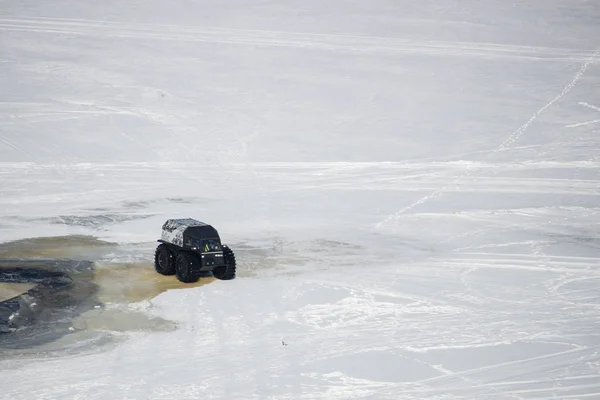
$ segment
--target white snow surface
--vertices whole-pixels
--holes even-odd
[[[212,224],[237,254],[239,275],[236,280],[169,292],[132,307],[179,323],[174,333],[136,332],[115,347],[82,353],[16,359],[0,354],[0,399],[600,399],[600,3],[590,0],[466,1],[184,1],[0,1],[0,240],[84,233],[120,243],[124,249],[107,262],[150,261],[165,219],[191,217]]]

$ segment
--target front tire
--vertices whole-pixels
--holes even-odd
[[[184,283],[192,283],[198,281],[199,276],[192,272],[200,268],[199,261],[196,257],[189,255],[182,251],[177,257],[176,261],[176,265],[175,272],[178,280]]]
[[[155,254],[155,269],[159,274],[166,275],[175,275],[175,264],[173,255],[165,244],[160,244],[157,248]]]
[[[233,252],[229,247],[224,245],[223,248],[224,257],[224,261],[225,265],[217,267],[213,269],[213,275],[216,279],[223,280],[233,280],[236,276],[236,261],[235,256]]]

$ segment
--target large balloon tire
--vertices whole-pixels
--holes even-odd
[[[157,248],[155,252],[155,270],[160,274],[170,276],[168,275],[173,275],[176,273],[175,268],[175,261],[172,253],[165,244],[160,244]]]
[[[213,269],[213,275],[216,279],[223,280],[233,280],[236,276],[236,261],[235,256],[232,250],[227,246],[223,246],[224,257],[224,261],[225,265],[217,267]]]
[[[192,271],[200,269],[199,260],[195,256],[186,254],[184,251],[177,256],[176,262],[176,266],[175,270],[177,279],[184,283],[192,283],[198,281],[199,275]]]

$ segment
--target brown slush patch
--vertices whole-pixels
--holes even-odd
[[[26,293],[34,287],[35,287],[35,284],[27,283],[0,283],[0,303],[4,301],[8,300]]]
[[[151,299],[168,290],[175,289],[187,289],[201,286],[212,282],[216,279],[211,276],[200,278],[198,282],[192,283],[183,283],[177,280],[176,276],[164,276],[157,273],[152,265],[148,264],[137,264],[133,263],[119,264],[114,264],[97,264],[93,278],[99,289],[97,296],[99,301],[103,303],[133,303]]]
[[[74,235],[72,236],[44,237],[25,239],[0,244],[0,259],[14,259],[18,258],[29,259],[60,259],[83,260],[95,261],[100,258],[104,254],[116,248],[117,244],[104,241],[91,236]]]
[[[131,304],[150,300],[168,290],[194,288],[215,281],[211,274],[192,284],[181,283],[175,276],[164,276],[157,273],[152,263],[104,263],[98,262],[108,254],[118,255],[123,249],[118,243],[105,242],[93,236],[69,236],[32,238],[0,244],[0,306],[3,310],[0,316],[0,328],[13,332],[3,335],[4,342],[0,341],[0,348],[24,349],[42,346],[49,348],[64,346],[73,347],[73,343],[113,332],[140,331],[167,331],[175,329],[176,325],[170,321],[139,311],[139,307]],[[148,260],[153,258],[154,247],[149,247]]]

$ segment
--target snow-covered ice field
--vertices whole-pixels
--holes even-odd
[[[0,347],[0,399],[600,399],[600,4],[594,1],[405,1],[165,1],[0,1],[0,242],[39,237],[90,235],[117,245],[92,259],[118,272],[124,263],[150,267],[161,224],[171,217],[193,217],[213,224],[238,256],[238,278],[186,288],[182,283],[149,299],[112,306],[174,323],[176,329],[105,329],[115,341],[78,341],[79,325],[50,352],[44,346],[15,351]],[[130,270],[122,280],[138,279]]]

